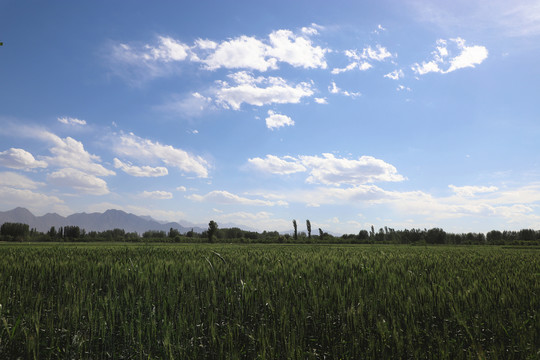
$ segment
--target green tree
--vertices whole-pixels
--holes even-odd
[[[298,238],[297,227],[297,223],[295,219],[293,219],[294,234],[293,236],[294,240],[297,240]]]
[[[168,234],[168,237],[172,239],[176,238],[176,236],[180,236],[180,232],[178,230],[171,227]]]
[[[207,233],[209,242],[212,242],[216,236],[216,235],[218,228],[218,224],[213,220],[212,219],[209,223],[208,229]]]
[[[54,226],[52,226],[48,232],[47,234],[48,234],[51,239],[52,239],[56,238],[57,234],[56,230]]]
[[[21,223],[13,223],[5,222],[0,228],[0,235],[8,237],[21,241],[27,238],[30,232],[29,225]]]
[[[306,220],[306,226],[308,234],[308,238],[311,239],[311,225],[310,220]]]

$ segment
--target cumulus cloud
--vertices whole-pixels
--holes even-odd
[[[157,199],[171,199],[173,198],[173,194],[169,192],[165,191],[144,191],[139,195],[144,198]]]
[[[205,64],[208,70],[214,70],[222,67],[231,69],[240,68],[250,69],[264,71],[277,68],[277,59],[267,57],[268,45],[253,37],[243,35],[237,38],[227,41],[221,43],[214,48],[212,53],[200,61]]]
[[[8,186],[13,188],[24,189],[35,189],[41,186],[46,185],[44,183],[36,182],[25,176],[12,172],[0,172],[0,186]]]
[[[328,102],[326,98],[314,98],[315,102],[318,104],[328,104]]]
[[[142,81],[169,74],[176,69],[175,64],[185,61],[201,63],[204,69],[212,71],[222,68],[256,70],[262,72],[277,69],[279,63],[287,64],[308,69],[319,68],[325,69],[327,65],[325,55],[330,50],[314,44],[310,37],[317,35],[320,26],[313,24],[309,27],[303,27],[298,33],[286,29],[282,29],[271,32],[267,38],[259,38],[252,36],[244,35],[218,42],[207,39],[196,39],[191,46],[169,36],[158,36],[153,43],[143,44],[133,44],[119,43],[111,45],[109,56],[113,70],[118,75],[132,82]]]
[[[293,158],[295,157],[286,156],[282,158],[272,155],[266,155],[266,158],[259,158],[259,157],[248,159],[248,162],[252,168],[265,173],[284,175],[292,174],[299,172],[304,172],[307,170],[306,167],[299,163],[298,159]]]
[[[182,192],[186,192],[187,190],[188,189],[184,186],[180,186],[176,188],[176,190]]]
[[[141,167],[132,165],[129,163],[125,163],[114,157],[114,164],[115,168],[120,169],[126,173],[133,176],[138,177],[157,177],[164,176],[168,174],[167,168],[163,167],[157,167],[143,166]]]
[[[398,173],[395,167],[379,159],[369,156],[363,156],[357,159],[336,158],[333,154],[325,153],[323,157],[315,156],[299,156],[300,160],[303,165],[310,169],[310,175],[306,181],[310,183],[317,183],[333,185],[338,185],[345,184],[354,185],[382,181],[403,181],[404,177]]]
[[[5,151],[0,152],[0,166],[9,167],[7,168],[27,170],[37,168],[43,168],[47,167],[47,163],[44,161],[40,161],[35,159],[32,154],[28,152],[23,149],[15,148],[11,148]]]
[[[187,196],[188,199],[199,202],[207,202],[223,204],[235,204],[255,206],[285,206],[288,204],[284,201],[273,201],[257,199],[251,199],[239,196],[240,195],[233,194],[227,191],[221,191],[217,190],[209,192],[205,195],[194,194]]]
[[[91,154],[85,150],[82,143],[70,137],[67,137],[63,139],[51,133],[45,134],[48,139],[54,143],[53,147],[49,149],[53,156],[49,157],[44,157],[47,162],[62,167],[78,169],[92,175],[101,176],[115,175],[114,171],[107,169],[97,162],[101,160],[99,156]]]
[[[269,36],[271,46],[268,50],[268,54],[278,60],[289,64],[296,67],[311,68],[319,68],[326,69],[327,64],[324,58],[325,54],[328,50],[324,49],[319,46],[314,46],[309,38],[295,35],[291,30],[279,30],[271,33]],[[312,28],[303,32],[305,35],[308,31],[316,35],[316,30]]]
[[[87,124],[85,120],[81,120],[76,118],[68,117],[58,117],[57,120],[61,123],[69,125],[85,125]]]
[[[303,82],[295,85],[290,85],[287,81],[280,77],[255,77],[246,72],[239,72],[228,76],[237,84],[233,86],[223,81],[218,83],[221,85],[216,94],[217,102],[226,108],[231,108],[235,110],[239,110],[242,104],[246,103],[251,105],[260,106],[276,103],[299,103],[302,98],[313,95],[313,91],[310,83]]]
[[[467,46],[465,40],[460,37],[448,40],[439,39],[436,44],[436,49],[432,53],[432,60],[414,64],[411,68],[417,75],[423,75],[431,72],[442,73],[449,73],[459,69],[470,67],[474,68],[477,65],[481,64],[488,56],[488,51],[486,47],[477,45]],[[448,45],[454,45],[451,47]]]
[[[314,45],[309,37],[319,33],[315,27],[304,27],[301,31],[301,35],[285,29],[278,30],[270,33],[267,40],[244,35],[219,43],[208,40],[197,40],[195,48],[203,50],[203,54],[196,54],[196,60],[204,64],[208,70],[215,70],[219,68],[242,69],[265,71],[278,68],[278,62],[286,63],[294,67],[313,68],[326,68],[325,54],[329,50]]]
[[[193,155],[181,149],[175,148],[169,145],[165,145],[146,139],[137,136],[132,133],[127,134],[121,134],[117,140],[115,138],[114,151],[119,154],[128,157],[138,159],[158,160],[169,166],[175,167],[185,172],[195,174],[197,177],[204,178],[208,177],[209,164],[206,160],[199,156]]]
[[[84,193],[95,195],[104,195],[109,193],[106,182],[102,179],[95,176],[73,168],[64,168],[48,175],[49,182],[54,185],[64,187],[70,187]]]
[[[404,177],[398,173],[395,167],[379,159],[369,156],[363,156],[357,159],[337,158],[332,154],[326,153],[321,157],[301,155],[296,158],[290,156],[286,156],[282,158],[272,155],[267,155],[266,158],[256,158],[248,159],[249,165],[259,171],[266,173],[284,175],[299,172],[309,172],[309,176],[305,181],[309,183],[316,183],[339,186],[342,185],[358,185],[368,183],[384,181],[403,181]]]
[[[268,113],[268,117],[266,118],[266,122],[267,128],[271,129],[271,130],[286,126],[292,126],[295,124],[293,120],[288,116],[276,113],[269,109]]]

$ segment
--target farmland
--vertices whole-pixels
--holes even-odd
[[[33,358],[37,359],[80,358],[186,359],[190,358],[307,359],[381,359],[385,358],[418,359],[536,359],[540,357],[540,252],[539,248],[465,247],[432,247],[381,245],[331,245],[119,244],[5,244],[0,244],[0,358]]]

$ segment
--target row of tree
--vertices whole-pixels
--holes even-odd
[[[276,231],[267,231],[259,232],[243,230],[237,227],[220,229],[217,223],[211,220],[207,230],[200,233],[191,230],[181,234],[178,229],[170,228],[169,232],[152,230],[139,234],[135,232],[127,232],[122,229],[113,229],[100,232],[94,231],[87,232],[77,226],[51,227],[49,231],[45,233],[29,228],[29,225],[20,223],[4,223],[0,228],[0,241],[75,241],[96,242],[100,241],[111,242],[183,242],[187,243],[200,242],[210,242],[273,243],[325,243],[406,244],[484,244],[497,245],[508,244],[531,245],[540,245],[540,231],[531,229],[525,229],[517,231],[500,231],[494,230],[487,233],[447,233],[442,228],[396,230],[388,227],[380,228],[377,232],[373,226],[368,230],[361,230],[356,234],[345,234],[341,236],[335,236],[318,229],[318,235],[313,235],[310,221],[306,220],[306,232],[298,232],[297,220],[293,220],[293,234],[280,234]]]

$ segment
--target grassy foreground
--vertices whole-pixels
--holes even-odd
[[[536,359],[540,358],[540,250],[472,247],[343,246],[289,245],[98,245],[26,245],[0,244],[0,358],[71,359],[202,359],[257,359]]]

